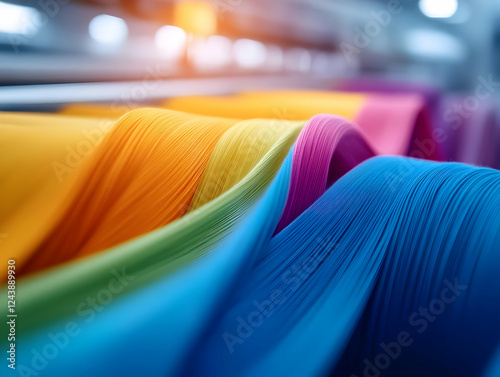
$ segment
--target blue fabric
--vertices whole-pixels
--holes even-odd
[[[237,281],[248,272],[255,259],[255,250],[261,249],[271,237],[285,205],[290,179],[293,148],[288,155],[276,177],[267,191],[251,212],[224,243],[182,270],[164,279],[113,303],[88,324],[75,317],[47,328],[22,341],[19,354],[27,357],[21,357],[19,362],[31,368],[32,358],[31,349],[41,350],[47,345],[47,333],[57,334],[63,332],[68,321],[78,321],[82,332],[72,339],[53,362],[49,362],[43,370],[44,375],[56,377],[97,375],[104,376],[116,375],[123,376],[174,376],[185,360],[187,353],[203,332],[209,320],[216,314],[221,302],[236,286]],[[82,366],[81,359],[90,360]]]
[[[451,163],[435,163],[396,157],[377,157],[364,162],[339,180],[309,208],[281,232],[272,237],[286,200],[292,161],[290,153],[278,175],[264,196],[225,242],[180,271],[111,303],[107,309],[88,323],[80,323],[81,333],[71,339],[58,355],[40,370],[40,375],[59,376],[288,376],[496,376],[500,330],[500,278],[500,171]],[[31,364],[32,350],[40,350],[47,345],[47,333],[60,334],[67,325],[67,321],[46,328],[19,343],[20,364]]]

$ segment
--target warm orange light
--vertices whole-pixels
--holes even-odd
[[[203,36],[209,36],[213,34],[217,31],[217,16],[216,11],[212,5],[208,2],[198,1],[183,1],[176,4],[174,14],[174,25],[183,29],[188,33]]]

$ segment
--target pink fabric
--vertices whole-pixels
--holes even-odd
[[[367,137],[377,154],[388,155],[409,155],[413,157],[434,160],[442,160],[441,146],[433,140],[431,120],[425,105],[424,99],[419,95],[406,94],[394,95],[379,94],[369,96],[356,118],[356,123],[360,124]]]

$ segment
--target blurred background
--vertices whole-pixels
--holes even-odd
[[[173,96],[195,94],[222,94],[251,89],[275,88],[330,88],[340,81],[351,79],[372,79],[417,82],[450,92],[472,91],[480,78],[500,81],[500,5],[498,0],[195,0],[42,0],[22,1],[0,0],[0,110],[37,109],[68,102],[111,101],[126,94],[135,103]],[[141,83],[141,89],[131,93]]]

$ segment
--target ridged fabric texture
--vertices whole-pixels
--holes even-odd
[[[76,104],[62,109],[60,114],[0,113],[2,198],[0,214],[2,261],[16,260],[17,372],[22,376],[351,376],[473,376],[496,377],[500,368],[500,183],[498,164],[499,127],[494,106],[487,102],[462,123],[438,122],[440,111],[449,109],[446,102],[463,100],[448,96],[437,106],[435,97],[393,87],[379,92],[262,92],[223,97],[189,97],[166,100],[163,108],[145,108],[122,111],[99,105]],[[2,287],[2,307],[7,308],[7,286]]]

